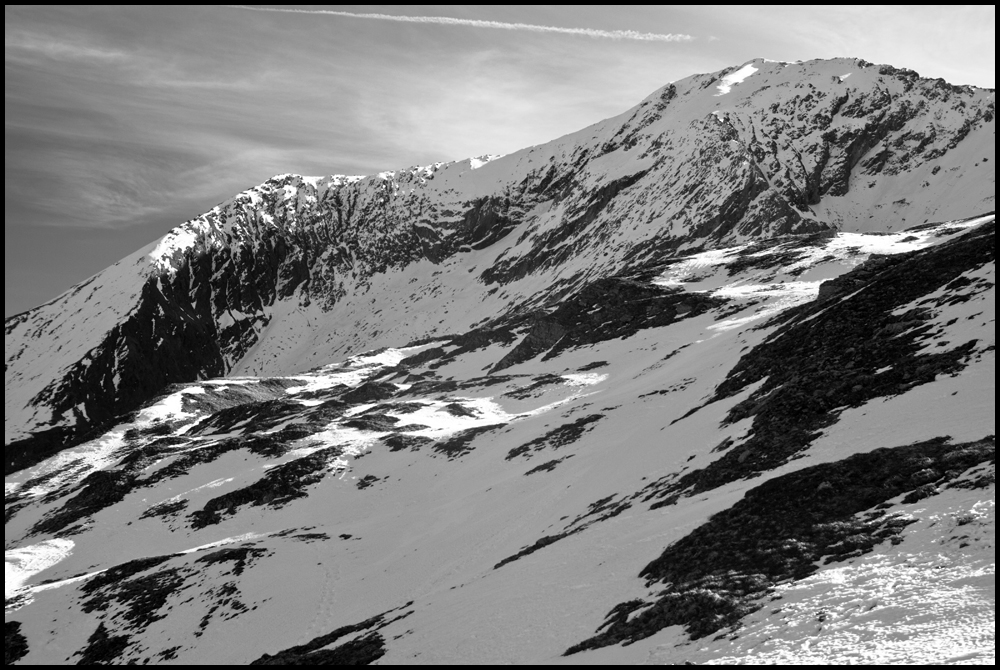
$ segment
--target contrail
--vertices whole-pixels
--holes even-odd
[[[694,36],[683,34],[644,33],[630,30],[606,30],[583,28],[570,28],[529,24],[467,19],[437,16],[405,16],[374,13],[357,13],[328,10],[310,10],[300,9],[256,7],[236,5],[230,5],[229,8],[240,9],[252,11],[336,16],[363,19],[464,26],[505,30],[564,34],[600,38],[646,41],[677,42],[694,40]]]

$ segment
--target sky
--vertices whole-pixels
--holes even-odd
[[[715,71],[759,57],[790,61],[847,56],[904,67],[958,84],[995,88],[995,6],[833,7],[746,6],[634,7],[293,6],[293,12],[265,6],[161,7],[5,7],[5,318],[41,304],[216,204],[276,174],[365,174],[491,153],[502,154],[547,141],[625,111],[664,84],[698,73]]]

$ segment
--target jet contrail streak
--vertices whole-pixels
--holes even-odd
[[[630,30],[606,30],[583,28],[570,28],[520,23],[514,23],[435,16],[405,16],[374,13],[357,13],[328,10],[312,10],[285,8],[254,7],[230,4],[230,8],[262,12],[266,12],[337,16],[352,18],[404,22],[463,26],[506,30],[564,34],[600,38],[645,41],[676,42],[694,40],[694,36],[683,34],[644,33]]]

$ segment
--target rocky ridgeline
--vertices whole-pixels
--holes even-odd
[[[468,161],[398,171],[365,178],[277,176],[174,230],[138,269],[113,283],[101,274],[56,301],[5,321],[6,367],[8,445],[5,472],[11,472],[90,436],[172,384],[225,374],[251,359],[267,374],[287,374],[303,363],[295,358],[271,362],[282,336],[267,334],[290,311],[303,315],[304,351],[335,357],[372,347],[388,332],[401,340],[472,330],[472,317],[454,313],[418,326],[398,315],[403,304],[427,311],[440,309],[439,294],[477,302],[492,328],[509,326],[537,309],[548,309],[601,278],[639,272],[683,249],[706,248],[743,240],[826,230],[852,216],[827,216],[843,203],[888,192],[920,175],[931,189],[943,159],[967,144],[970,134],[993,122],[993,93],[920,78],[911,72],[849,59],[793,64],[752,61],[758,71],[724,96],[717,95],[720,80],[738,68],[692,77],[666,86],[629,112],[553,142],[497,159],[474,170]],[[72,322],[95,294],[126,305],[118,321],[77,334]],[[446,271],[458,262],[470,280],[461,288],[450,287],[430,269]],[[42,370],[42,342],[59,334],[59,364]],[[549,320],[537,324],[532,340],[547,341],[566,327]],[[403,294],[385,291],[385,283],[398,275],[408,288]],[[894,217],[919,207],[900,194]],[[981,206],[972,202],[947,205],[968,216]]]

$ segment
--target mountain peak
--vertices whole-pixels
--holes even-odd
[[[205,663],[535,662],[570,655],[587,662],[864,661],[949,662],[993,657],[995,555],[995,126],[992,94],[853,59],[785,63],[756,59],[668,84],[626,112],[550,142],[515,152],[355,176],[278,175],[225,201],[46,304],[5,321],[5,512],[8,663]]]

